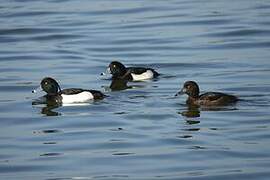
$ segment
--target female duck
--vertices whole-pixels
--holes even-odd
[[[155,71],[155,70],[151,68],[137,67],[126,67],[121,63],[117,61],[112,61],[107,69],[109,73],[112,74],[112,79],[122,79],[130,81],[139,81],[151,79],[155,78],[159,76],[159,73]]]
[[[102,99],[106,96],[105,95],[99,91],[93,90],[88,90],[77,88],[73,88],[61,90],[61,89],[57,81],[52,78],[48,77],[47,77],[42,80],[40,84],[40,88],[47,93],[44,97],[47,103],[51,103],[62,104],[81,103],[90,101],[91,100],[95,100]],[[31,92],[36,93],[36,89]]]
[[[187,94],[188,96],[188,98],[186,102],[188,105],[192,105],[201,106],[199,105],[206,106],[223,106],[228,105],[237,101],[238,101],[238,98],[235,96],[223,93],[217,92],[209,92],[199,95],[200,92],[199,87],[197,83],[193,81],[186,81],[184,84],[184,85],[180,92],[179,92],[175,95]]]

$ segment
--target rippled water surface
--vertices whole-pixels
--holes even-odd
[[[249,179],[269,179],[270,173],[270,51],[270,1],[241,0],[237,1],[213,0],[203,1],[181,0],[140,0],[136,1],[120,0],[79,1],[73,0],[0,0],[0,161],[0,179],[42,179],[46,180],[83,179],[205,179],[209,180],[224,179],[244,180]],[[77,87],[100,90],[109,96],[106,99],[79,106],[64,106],[54,109],[45,105],[32,105],[33,100],[44,94],[31,94],[31,90],[39,85],[41,79],[46,76],[51,76],[58,80],[62,88]],[[237,95],[241,98],[240,102],[233,106],[211,109],[204,108],[192,110],[185,105],[185,95],[175,99],[174,95],[186,80],[196,80],[203,91],[220,91]],[[128,83],[132,88],[120,91],[109,91],[110,79],[100,76],[111,60],[118,60],[129,66],[137,65],[155,68],[162,74],[159,79],[152,81]]]

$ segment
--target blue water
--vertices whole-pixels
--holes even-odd
[[[81,1],[69,0],[11,0],[0,2],[0,151],[0,179],[42,179],[46,180],[85,179],[152,179],[156,180],[171,179],[201,179],[214,180],[219,179],[244,180],[248,179],[269,180],[270,168],[270,79],[270,1],[241,0],[237,1],[214,0],[202,1],[182,0],[154,1],[140,0],[136,1],[118,0]],[[44,93],[31,94],[31,90],[38,86],[42,78],[48,76],[53,77],[58,80],[62,88],[76,87],[100,90],[110,97],[103,100],[80,106],[65,106],[53,109],[44,105],[32,105],[33,101]],[[202,108],[192,111],[185,105],[185,95],[175,99],[174,94],[178,91],[186,80],[194,80],[198,82],[202,91],[221,91],[239,96],[242,100],[234,106],[211,109]],[[138,65],[154,68],[163,75],[157,80],[144,82],[128,83],[132,88],[120,91],[109,91],[110,79],[99,76],[112,60],[118,60],[129,66]]]

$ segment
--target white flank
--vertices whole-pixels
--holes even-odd
[[[78,94],[68,95],[63,94],[61,95],[62,97],[62,103],[64,104],[79,103],[88,102],[86,101],[92,100],[94,99],[94,95],[93,97],[92,93],[85,91],[86,92],[82,92]]]
[[[152,71],[151,70],[147,70],[147,71],[141,74],[135,74],[131,73],[132,77],[134,81],[139,81],[143,80],[152,79],[154,75]]]

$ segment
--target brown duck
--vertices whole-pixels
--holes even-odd
[[[223,106],[228,105],[234,103],[238,101],[238,98],[235,96],[219,92],[208,92],[200,95],[199,93],[200,93],[199,87],[197,83],[193,81],[186,81],[184,84],[182,89],[175,95],[187,94],[188,96],[188,100],[187,98],[186,102],[188,105],[205,106]]]

